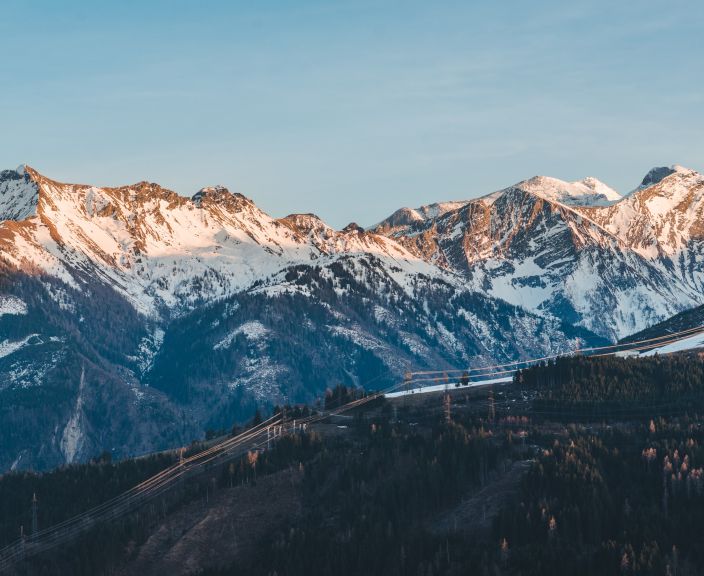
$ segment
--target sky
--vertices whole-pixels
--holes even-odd
[[[249,197],[273,216],[312,211],[338,229],[351,221],[371,225],[400,207],[480,196],[540,173],[572,181],[593,175],[622,192],[633,189],[652,166],[678,164],[704,171],[704,3],[697,1],[418,1],[414,0],[294,1],[57,1],[2,0],[0,12],[0,169],[27,163],[54,180],[116,186],[148,179],[188,196],[204,186],[222,184]]]

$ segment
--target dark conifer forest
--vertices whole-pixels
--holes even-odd
[[[363,407],[280,438],[268,450],[253,452],[217,466],[179,485],[151,503],[108,525],[98,525],[73,542],[18,564],[16,574],[159,574],[148,554],[165,561],[182,545],[199,563],[190,573],[206,576],[345,574],[429,575],[702,574],[704,557],[699,527],[704,511],[704,421],[701,408],[704,361],[696,354],[641,359],[574,357],[520,371],[511,385],[480,388],[449,387],[444,394],[414,394],[395,400],[372,399]],[[31,499],[37,493],[39,528],[55,524],[114,496],[173,463],[179,454],[169,452],[113,463],[107,454],[87,464],[70,466],[44,474],[10,473],[0,478],[0,537],[4,545],[31,528]],[[329,390],[321,408],[331,409],[366,396],[361,390],[338,386]],[[196,524],[205,525],[206,554],[191,545]],[[315,413],[315,407],[287,407],[289,421]],[[225,431],[208,432],[215,443]],[[208,444],[193,444],[188,453],[194,453]],[[256,414],[252,426],[267,415]],[[164,530],[173,541],[163,543]],[[190,524],[176,523],[183,516]]]

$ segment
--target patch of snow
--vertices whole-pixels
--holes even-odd
[[[249,321],[239,326],[217,343],[214,345],[213,349],[217,350],[229,348],[229,347],[237,336],[241,334],[245,336],[249,340],[255,342],[259,342],[266,339],[266,338],[269,333],[269,329],[264,326],[260,321]]]
[[[399,334],[403,343],[411,352],[413,354],[418,357],[427,357],[430,353],[430,352],[426,345],[415,335],[411,334],[407,332],[401,331]]]
[[[356,344],[361,347],[371,351],[383,349],[387,349],[387,345],[375,338],[356,328],[348,328],[341,326],[326,326],[331,333],[342,337]]]
[[[10,467],[11,472],[16,470],[24,454],[24,451],[22,451],[13,462]]]
[[[143,390],[138,386],[132,386],[132,390],[135,396],[135,404],[139,404],[143,399],[145,395],[145,391]]]
[[[28,345],[30,340],[35,337],[39,337],[39,334],[30,334],[21,340],[17,341],[4,340],[0,342],[0,358],[6,357],[15,352]]]
[[[666,354],[702,348],[704,348],[704,334],[700,333],[687,338],[646,351],[641,354],[643,356],[650,356]]]
[[[9,295],[7,296],[0,296],[0,316],[7,315],[27,315],[27,306],[25,302],[14,296]]]
[[[402,397],[408,395],[436,392],[441,392],[447,389],[451,391],[465,389],[492,384],[507,384],[513,382],[513,375],[504,377],[485,379],[479,379],[475,381],[471,380],[468,386],[464,386],[456,387],[454,382],[447,384],[435,384],[427,386],[418,387],[409,389],[385,394],[385,398],[393,398]]]
[[[165,334],[164,330],[159,327],[156,327],[151,334],[143,338],[140,342],[138,350],[137,363],[141,374],[146,374],[152,367],[154,359],[162,346]]]
[[[249,358],[244,359],[241,367],[243,371],[236,379],[229,384],[229,389],[234,389],[240,387],[253,394],[256,399],[263,402],[275,399],[281,400],[285,396],[280,387],[288,371],[287,367],[273,363],[266,355],[261,357]]]

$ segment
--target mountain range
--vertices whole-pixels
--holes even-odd
[[[44,468],[87,459],[106,450],[119,457],[182,443],[209,428],[218,429],[250,416],[257,406],[313,400],[337,383],[378,388],[398,381],[408,369],[450,369],[539,356],[616,340],[702,303],[704,275],[704,176],[681,166],[651,169],[636,189],[623,196],[592,177],[573,183],[540,176],[476,199],[401,209],[368,230],[354,224],[336,231],[311,213],[272,218],[247,198],[219,186],[204,188],[188,199],[148,181],[116,188],[60,183],[24,166],[0,172],[0,465],[0,469]]]

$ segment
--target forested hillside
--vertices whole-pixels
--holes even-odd
[[[410,574],[453,575],[472,573],[495,575],[699,574],[704,568],[697,527],[704,510],[704,414],[695,398],[702,398],[702,359],[692,354],[657,358],[571,358],[524,370],[512,385],[480,388],[449,387],[450,402],[441,394],[415,394],[387,401],[375,400],[366,407],[278,441],[270,451],[252,452],[229,464],[217,466],[112,525],[98,527],[72,545],[26,562],[18,574],[159,574],[166,568],[170,573],[227,576],[237,574]],[[0,478],[1,534],[7,543],[21,526],[31,526],[31,497],[38,493],[40,526],[62,519],[107,498],[173,461],[175,454],[115,463],[106,458],[40,475],[13,473]],[[329,409],[359,397],[360,391],[339,387],[328,391],[323,407]],[[302,418],[307,408],[288,411],[290,418]]]
[[[535,394],[534,409],[538,412],[545,411],[554,416],[564,413],[566,417],[582,414],[586,417],[597,417],[601,414],[617,416],[621,414],[625,416],[641,413],[646,415],[652,412],[665,413],[699,405],[704,398],[704,359],[696,353],[640,358],[623,358],[616,356],[591,358],[578,356],[561,358],[518,372],[513,380],[517,386]]]

